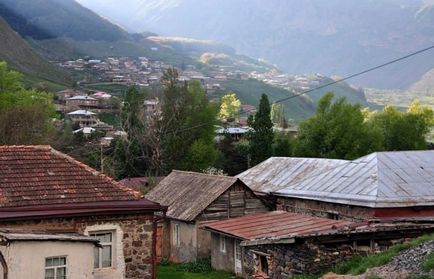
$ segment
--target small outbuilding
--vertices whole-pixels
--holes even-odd
[[[298,274],[314,274],[319,273],[357,254],[364,254],[382,251],[397,243],[401,243],[410,238],[434,232],[434,223],[356,223],[346,221],[329,219],[282,211],[268,212],[213,222],[206,224],[205,228],[212,233],[211,244],[211,263],[215,269],[233,272],[242,277],[250,279],[262,278],[285,279]]]
[[[165,219],[160,222],[157,233],[157,249],[161,258],[167,258],[174,262],[188,262],[203,257],[209,257],[211,253],[210,243],[211,239],[211,233],[200,228],[208,222],[256,213],[269,211],[267,205],[259,198],[238,178],[232,177],[174,170],[146,195],[147,199],[168,207]]]

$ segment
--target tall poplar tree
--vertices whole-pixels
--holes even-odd
[[[249,124],[253,130],[249,133],[248,137],[250,142],[250,146],[251,164],[255,165],[267,159],[272,156],[272,147],[274,136],[273,129],[273,125],[270,114],[271,112],[270,104],[268,98],[266,94],[262,94],[260,101],[259,108],[253,119],[251,117],[249,120]]]

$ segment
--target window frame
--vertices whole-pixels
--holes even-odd
[[[57,275],[58,271],[58,269],[63,269],[65,270],[64,275],[62,279],[67,279],[68,277],[67,273],[68,271],[68,258],[66,255],[62,255],[60,256],[55,256],[45,257],[44,272],[44,277],[45,279],[49,279],[53,278],[54,279],[58,279]],[[53,260],[56,259],[64,259],[64,264],[60,265],[60,264],[57,265],[47,266],[47,260],[49,259]],[[54,270],[54,277],[47,277],[47,270]]]
[[[98,249],[98,263],[96,263],[95,253],[94,256],[94,269],[98,269],[115,268],[115,260],[116,246],[115,248],[116,240],[115,242],[116,236],[116,231],[112,230],[102,230],[100,231],[89,231],[89,236],[92,237],[96,238],[97,236],[98,235],[111,234],[111,242],[102,242],[100,241],[99,243],[101,247],[96,247],[93,249]],[[103,248],[106,247],[110,247],[110,266],[103,266]]]
[[[180,245],[180,225],[178,223],[174,223],[173,230],[173,238],[174,246],[179,247]]]
[[[219,249],[221,253],[226,253],[227,251],[226,242],[226,238],[225,236],[220,234],[219,237]]]

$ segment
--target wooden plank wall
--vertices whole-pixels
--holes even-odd
[[[198,219],[202,221],[213,220],[218,220],[242,216],[248,214],[250,214],[268,211],[267,207],[264,204],[260,199],[253,194],[253,192],[241,183],[238,182],[232,186],[211,204],[206,208],[198,218]]]

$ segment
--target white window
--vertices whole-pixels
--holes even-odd
[[[64,256],[59,256],[57,257],[50,257],[45,259],[45,279],[66,279],[67,277],[67,266],[66,257]]]
[[[113,267],[114,241],[114,232],[90,232],[89,235],[99,240],[102,247],[94,247],[94,268],[102,268]]]
[[[220,250],[222,253],[226,253],[226,237],[222,235],[219,236]]]
[[[179,247],[180,245],[180,229],[179,224],[174,224],[173,229],[173,242],[175,246]]]

